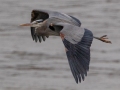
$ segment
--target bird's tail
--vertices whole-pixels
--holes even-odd
[[[94,38],[106,43],[113,43],[111,41],[107,40],[107,38],[108,40],[107,35],[104,35],[100,37],[95,37],[94,35]]]

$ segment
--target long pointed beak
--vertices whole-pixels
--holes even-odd
[[[19,26],[31,26],[33,24],[29,23],[25,23],[27,24],[22,24]]]

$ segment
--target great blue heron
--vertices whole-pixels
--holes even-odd
[[[66,14],[53,11],[43,10],[33,10],[31,13],[31,23],[22,24],[21,26],[30,26],[31,28],[31,33],[33,40],[41,42],[42,40],[42,38],[44,42],[47,36],[47,38],[52,35],[59,36],[62,38],[63,44],[64,44],[66,53],[70,67],[72,73],[74,78],[75,78],[76,83],[81,82],[81,78],[84,81],[85,76],[87,76],[87,71],[89,70],[90,56],[90,48],[93,38],[95,38],[102,41],[107,43],[111,43],[111,41],[107,40],[109,38],[105,37],[108,35],[104,35],[101,37],[94,37],[91,31],[85,28],[82,28],[81,26],[81,22],[76,18],[72,16]]]

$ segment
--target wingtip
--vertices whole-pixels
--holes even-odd
[[[43,41],[47,40],[46,39],[45,36],[42,36]]]
[[[38,37],[40,44],[42,40],[41,41],[41,36],[38,36]]]

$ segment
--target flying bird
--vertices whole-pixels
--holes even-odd
[[[80,20],[73,16],[58,12],[54,11],[44,10],[33,10],[31,13],[31,22],[29,23],[23,24],[20,26],[30,26],[31,31],[31,35],[34,41],[37,42],[39,39],[39,42],[44,41],[50,36],[60,36],[62,40],[65,47],[65,49],[69,64],[71,71],[76,82],[76,83],[81,82],[82,79],[84,82],[85,76],[87,76],[87,71],[89,70],[90,58],[90,49],[93,39],[93,38],[97,39],[106,43],[110,43],[112,42],[108,40],[107,35],[104,35],[100,37],[95,37],[91,31],[85,28],[81,27],[81,23]]]

